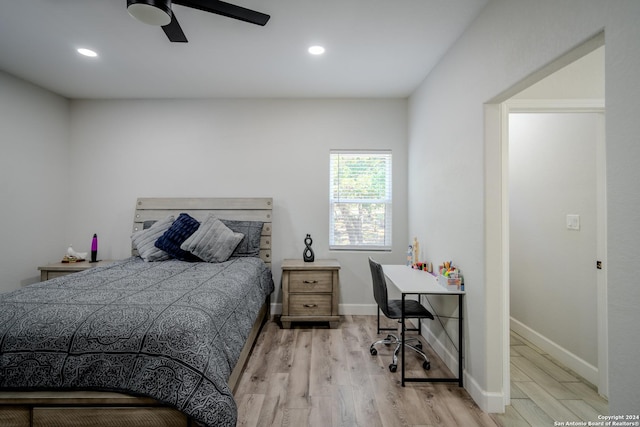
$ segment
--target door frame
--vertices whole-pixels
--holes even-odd
[[[577,46],[501,92],[484,104],[484,241],[484,252],[485,312],[488,313],[487,324],[491,326],[487,330],[485,339],[487,348],[487,368],[490,380],[489,388],[502,386],[502,393],[492,393],[487,399],[490,412],[504,412],[505,406],[510,404],[510,316],[508,230],[509,219],[508,210],[508,172],[508,147],[504,147],[508,139],[508,123],[505,103],[520,92],[596,49],[605,45],[605,32],[601,31]],[[600,347],[599,354],[604,353],[604,360],[599,361],[599,366],[603,366],[608,356],[608,349]],[[598,307],[606,311],[606,290],[603,304],[599,298]],[[497,375],[499,371],[501,375],[501,385]],[[603,383],[608,387],[608,380]]]

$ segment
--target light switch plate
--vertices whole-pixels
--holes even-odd
[[[580,228],[580,215],[574,214],[567,214],[566,217],[566,225],[567,229],[572,230],[579,230]]]

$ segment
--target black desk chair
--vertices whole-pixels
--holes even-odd
[[[376,344],[384,344],[388,346],[394,344],[396,345],[393,355],[393,360],[389,367],[391,372],[397,371],[397,362],[398,356],[402,343],[399,337],[402,337],[401,327],[402,305],[402,300],[396,299],[389,300],[388,297],[386,281],[383,270],[381,265],[369,257],[369,263],[372,277],[374,297],[378,306],[378,331],[397,330],[392,328],[380,328],[380,310],[387,318],[394,319],[398,319],[398,335],[388,334],[386,338],[374,342],[370,347],[370,352],[372,356],[377,354]],[[405,331],[420,331],[420,319],[434,319],[433,315],[421,304],[418,301],[406,299],[405,302],[405,319],[409,318],[418,319],[418,328],[409,329],[405,327]],[[421,356],[424,361],[422,367],[426,370],[430,370],[430,362],[427,356],[422,350],[422,344],[417,338],[405,338],[404,345],[413,350]]]

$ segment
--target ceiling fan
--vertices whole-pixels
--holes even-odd
[[[127,0],[127,9],[130,15],[142,22],[150,25],[161,26],[167,36],[171,42],[188,42],[188,41],[173,12],[171,6],[172,0]],[[266,14],[218,0],[174,0],[172,3],[220,15],[258,25],[263,26],[268,22],[271,16]]]

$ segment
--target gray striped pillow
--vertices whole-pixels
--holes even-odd
[[[180,248],[191,253],[204,261],[209,262],[217,263],[226,261],[230,256],[243,238],[244,234],[234,232],[220,221],[215,215],[209,214],[207,218],[201,223],[199,228],[185,241],[181,244]]]
[[[142,259],[149,262],[166,260],[169,259],[169,255],[164,251],[154,246],[156,241],[156,240],[164,234],[171,226],[175,219],[173,215],[169,215],[167,218],[153,223],[151,227],[133,233],[131,237],[134,246]]]

